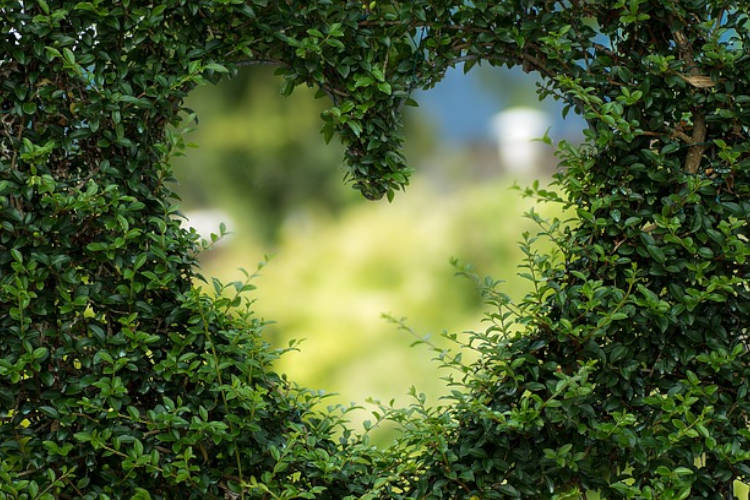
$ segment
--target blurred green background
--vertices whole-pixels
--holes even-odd
[[[343,147],[334,141],[326,146],[320,134],[320,113],[328,104],[327,99],[314,99],[314,90],[300,87],[288,99],[279,95],[281,81],[273,75],[273,67],[251,67],[219,86],[203,87],[193,93],[187,105],[200,119],[185,139],[196,146],[174,161],[181,211],[191,219],[188,223],[206,236],[224,222],[232,234],[201,256],[202,274],[226,280],[241,279],[240,267],[253,271],[266,254],[273,256],[256,281],[255,308],[259,315],[273,322],[266,330],[267,339],[275,346],[286,346],[290,339],[305,339],[299,352],[287,353],[277,367],[302,386],[334,393],[327,403],[363,403],[368,398],[405,404],[412,384],[434,404],[447,391],[428,348],[409,346],[415,339],[380,316],[385,313],[404,318],[417,333],[441,343],[440,333],[482,329],[483,304],[471,281],[457,276],[449,261],[454,257],[475,267],[477,272],[507,281],[506,292],[518,298],[527,286],[515,273],[522,256],[517,244],[524,231],[534,232],[536,226],[522,214],[535,205],[511,188],[517,179],[522,186],[536,177],[549,178],[554,159],[552,147],[536,142],[536,164],[527,171],[504,175],[491,125],[493,114],[512,105],[545,109],[535,100],[534,77],[506,71],[478,71],[471,79],[458,70],[450,73],[439,87],[416,96],[423,106],[408,109],[406,120],[406,155],[417,171],[406,193],[399,193],[393,203],[367,201],[344,182]],[[556,140],[581,132],[578,122],[557,122],[550,113],[550,126],[559,130]],[[544,215],[556,215],[556,206],[534,208]],[[355,428],[368,414],[363,411],[353,414]]]

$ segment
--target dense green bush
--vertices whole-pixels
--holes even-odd
[[[431,498],[574,497],[593,489],[608,498],[726,498],[734,478],[750,479],[749,375],[750,72],[748,2],[692,0],[682,2],[573,0],[315,2],[299,1],[23,2],[0,2],[0,215],[0,331],[0,493],[7,498],[189,497],[326,498]],[[348,432],[334,439],[342,414],[313,412],[317,396],[292,385],[268,367],[275,355],[261,338],[262,322],[241,305],[246,283],[233,284],[237,297],[216,282],[217,299],[194,289],[196,236],[180,229],[170,191],[169,157],[182,145],[177,126],[184,96],[199,83],[215,81],[247,61],[279,64],[288,91],[301,82],[317,87],[334,102],[323,115],[325,136],[338,133],[346,146],[351,181],[368,198],[390,197],[408,182],[408,170],[400,153],[399,112],[414,88],[431,86],[457,62],[520,65],[545,77],[539,94],[563,99],[589,121],[586,145],[560,147],[562,170],[556,179],[565,197],[532,187],[529,194],[576,209],[576,222],[540,221],[543,235],[558,245],[557,253],[538,255],[528,237],[526,273],[535,290],[518,304],[511,303],[492,280],[478,281],[493,309],[487,331],[474,334],[467,344],[482,355],[472,365],[440,352],[443,363],[458,369],[453,405],[444,409],[425,408],[420,397],[408,410],[384,409],[377,417],[402,422],[404,435],[391,450],[376,450]]]

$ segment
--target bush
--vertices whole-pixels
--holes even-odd
[[[574,497],[593,489],[608,498],[725,498],[733,479],[750,479],[748,371],[750,178],[748,3],[698,0],[676,4],[649,1],[580,3],[455,1],[371,2],[164,1],[159,4],[7,1],[0,4],[1,41],[0,244],[0,329],[0,490],[6,498],[188,497],[321,498],[431,498]],[[214,82],[240,64],[270,62],[279,65],[288,92],[301,82],[318,88],[334,102],[323,115],[325,137],[338,133],[345,145],[352,184],[368,198],[391,197],[408,182],[408,170],[400,153],[399,112],[413,89],[433,85],[448,67],[460,62],[519,65],[546,78],[539,95],[562,99],[589,121],[584,146],[559,145],[562,169],[556,180],[565,197],[533,187],[528,194],[577,210],[576,221],[538,221],[558,251],[539,255],[527,237],[525,274],[536,287],[521,303],[512,304],[491,279],[478,281],[491,305],[488,328],[467,341],[482,356],[469,366],[451,354],[439,353],[444,363],[459,370],[451,407],[428,409],[419,396],[411,409],[384,408],[376,417],[402,423],[403,435],[393,449],[377,450],[342,428],[342,411],[320,414],[310,409],[318,398],[274,373],[269,364],[276,355],[261,339],[262,324],[241,301],[250,283],[216,285],[215,298],[194,289],[196,235],[180,229],[170,187],[169,158],[182,146],[177,127],[185,95],[199,83]]]

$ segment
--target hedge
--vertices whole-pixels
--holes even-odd
[[[728,498],[734,479],[750,480],[749,411],[750,239],[750,5],[747,1],[453,0],[304,1],[300,0],[4,1],[0,2],[0,475],[0,498],[482,498],[576,498],[592,490],[607,498]],[[442,363],[455,369],[453,398],[445,408],[428,408],[419,394],[409,409],[381,408],[375,418],[398,422],[404,430],[394,447],[379,450],[344,425],[347,409],[314,410],[321,397],[274,372],[275,351],[262,339],[263,324],[243,297],[251,283],[214,283],[215,294],[203,293],[192,282],[200,276],[195,259],[202,246],[195,233],[181,229],[169,161],[182,148],[183,98],[198,85],[232,76],[241,64],[271,63],[278,67],[286,94],[302,83],[317,88],[332,104],[322,116],[325,140],[337,135],[345,144],[349,181],[369,199],[390,198],[407,185],[410,171],[401,152],[400,112],[414,90],[434,86],[447,69],[462,62],[466,71],[480,62],[540,73],[539,97],[558,98],[588,121],[584,145],[560,144],[556,191],[531,186],[526,193],[575,211],[575,221],[539,220],[540,235],[526,235],[524,273],[535,289],[521,302],[512,303],[493,279],[476,279],[491,308],[486,329],[455,341],[480,353],[476,362],[466,363],[453,353],[439,352]],[[535,237],[550,238],[557,251],[540,255],[533,246]]]

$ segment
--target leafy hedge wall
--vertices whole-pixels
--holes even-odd
[[[750,4],[739,1],[474,0],[350,1],[185,0],[92,2],[0,1],[0,382],[0,498],[483,498],[567,498],[595,489],[605,498],[727,498],[734,478],[750,480],[749,411],[750,215]],[[539,255],[527,237],[525,274],[536,287],[521,303],[512,304],[491,279],[478,281],[492,307],[487,330],[472,335],[467,344],[482,356],[465,366],[458,357],[440,352],[444,364],[456,368],[454,401],[445,409],[426,408],[419,396],[408,409],[383,408],[377,417],[402,423],[404,434],[392,449],[378,450],[342,427],[343,410],[320,413],[311,409],[319,396],[297,387],[269,368],[276,353],[262,341],[262,323],[241,298],[249,283],[216,284],[216,298],[192,287],[199,247],[195,234],[179,229],[168,159],[183,145],[178,130],[184,96],[197,85],[231,75],[236,65],[266,62],[278,65],[288,91],[305,82],[333,100],[323,117],[326,139],[337,133],[346,146],[350,180],[367,198],[391,197],[407,184],[409,171],[400,152],[399,112],[413,89],[434,85],[448,67],[464,61],[466,70],[479,61],[542,73],[541,95],[561,99],[588,119],[587,142],[579,147],[561,143],[558,184],[565,197],[532,187],[528,194],[576,209],[576,221],[540,221],[541,235],[557,243],[556,253]]]

